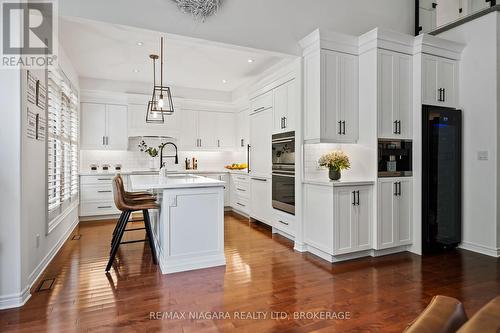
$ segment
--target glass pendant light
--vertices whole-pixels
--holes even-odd
[[[164,115],[172,115],[174,112],[174,108],[170,88],[166,86],[163,86],[163,65],[164,59],[163,55],[164,49],[163,37],[161,37],[161,43],[160,59],[161,63],[160,68],[160,85],[156,85],[156,60],[158,60],[158,55],[149,55],[153,62],[153,81],[154,87],[152,97],[148,103],[148,107],[146,117],[146,122],[151,123],[164,123],[165,120]]]

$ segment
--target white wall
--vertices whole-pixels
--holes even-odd
[[[0,308],[9,307],[19,301],[21,289],[21,270],[20,266],[21,260],[20,247],[21,199],[21,95],[21,71],[12,69],[0,69],[0,114],[4,122],[0,130],[0,209],[1,213],[0,221]]]
[[[24,134],[26,126],[26,117],[22,117],[22,153],[21,157],[22,169],[21,182],[22,186],[21,201],[21,283],[22,289],[29,289],[78,223],[78,206],[74,204],[65,213],[64,217],[54,230],[47,234],[47,202],[46,177],[47,173],[46,158],[46,142],[26,138]],[[59,65],[66,75],[78,89],[78,77],[60,44],[59,53]],[[45,70],[40,70],[34,71],[40,80],[45,81]],[[24,96],[21,110],[25,111],[27,103]],[[26,76],[23,70],[23,95],[26,90],[24,89]],[[36,243],[37,236],[39,236],[39,244]]]
[[[463,247],[492,255],[496,254],[500,247],[499,202],[498,156],[499,102],[499,57],[497,28],[499,17],[498,12],[493,12],[482,17],[440,34],[439,37],[466,44],[460,65],[460,105],[463,110]],[[478,151],[489,151],[489,161],[479,161],[477,157]]]
[[[405,33],[414,34],[414,0],[299,0],[237,0],[225,1],[218,14],[202,23],[194,21],[190,16],[180,12],[173,1],[143,0],[139,1],[135,0],[65,0],[59,2],[61,15],[74,16],[176,34],[232,44],[297,55],[301,52],[296,42],[317,28],[336,31],[355,35],[359,35],[378,26]]]

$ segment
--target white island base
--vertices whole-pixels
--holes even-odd
[[[198,176],[188,175],[170,177],[146,176],[131,176],[132,190],[154,190],[159,194],[161,206],[159,213],[151,212],[153,228],[154,240],[161,272],[165,274],[180,272],[217,266],[225,265],[224,246],[224,182]]]

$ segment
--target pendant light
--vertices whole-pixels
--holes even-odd
[[[174,108],[171,95],[170,88],[166,86],[163,86],[163,74],[164,52],[164,40],[161,36],[160,48],[161,46],[160,55],[160,85],[156,85],[156,61],[159,57],[153,54],[149,56],[153,62],[153,85],[154,85],[152,97],[148,104],[147,112],[146,117],[146,122],[151,123],[164,123],[165,120],[164,115],[172,115],[174,112]]]

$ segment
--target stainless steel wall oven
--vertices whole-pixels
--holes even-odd
[[[276,134],[272,136],[272,207],[290,214],[295,215],[295,132],[287,132],[285,133]]]

